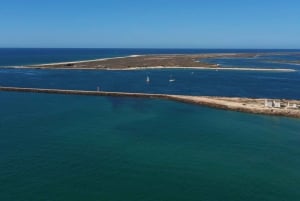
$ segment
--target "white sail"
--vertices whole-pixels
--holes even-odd
[[[170,82],[175,82],[176,81],[171,74],[169,81]]]

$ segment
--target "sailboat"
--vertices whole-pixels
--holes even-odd
[[[175,82],[176,81],[172,76],[171,74],[169,81],[170,82]]]

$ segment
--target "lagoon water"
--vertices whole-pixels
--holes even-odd
[[[137,92],[154,93],[183,94],[190,95],[228,96],[252,97],[259,98],[279,98],[300,99],[300,95],[299,91],[300,85],[300,72],[265,72],[243,71],[224,71],[202,70],[148,70],[126,71],[115,71],[79,70],[42,70],[6,69],[0,69],[0,85],[5,86],[28,87],[91,90],[96,90],[98,85],[102,91]],[[169,83],[170,75],[177,80],[173,83]],[[150,78],[150,83],[145,82],[148,75]]]
[[[235,201],[265,201],[300,200],[300,171],[300,121],[296,119],[239,113],[166,101],[141,99],[96,97],[0,92],[0,200],[11,201],[27,201],[49,200],[54,201],[95,200],[121,201],[125,200],[148,201],[152,200],[193,201],[203,200],[212,201],[226,200]],[[287,73],[219,71],[161,70],[139,71],[104,71],[30,70],[1,68],[0,73],[0,85],[5,86],[63,88],[94,90],[99,84],[103,90],[116,91],[233,96],[290,98],[300,99],[300,72]],[[171,84],[167,81],[171,73],[177,82]],[[152,79],[150,84],[144,83],[147,75]]]

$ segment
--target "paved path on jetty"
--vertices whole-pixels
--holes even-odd
[[[283,108],[269,108],[264,106],[265,99],[236,98],[222,97],[195,96],[180,95],[158,94],[136,93],[117,92],[95,91],[72,90],[52,89],[30,88],[8,87],[0,87],[0,91],[15,92],[39,93],[60,94],[75,95],[98,96],[128,97],[143,98],[149,98],[170,100],[192,104],[202,105],[210,107],[222,109],[249,113],[270,115],[283,116],[289,117],[300,118],[300,109],[293,109],[285,107]],[[283,106],[288,104],[288,102],[300,106],[300,100],[280,100]]]

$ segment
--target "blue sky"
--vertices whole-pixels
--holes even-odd
[[[300,0],[184,0],[62,0],[0,0],[0,47],[76,47],[141,48],[300,48]]]

